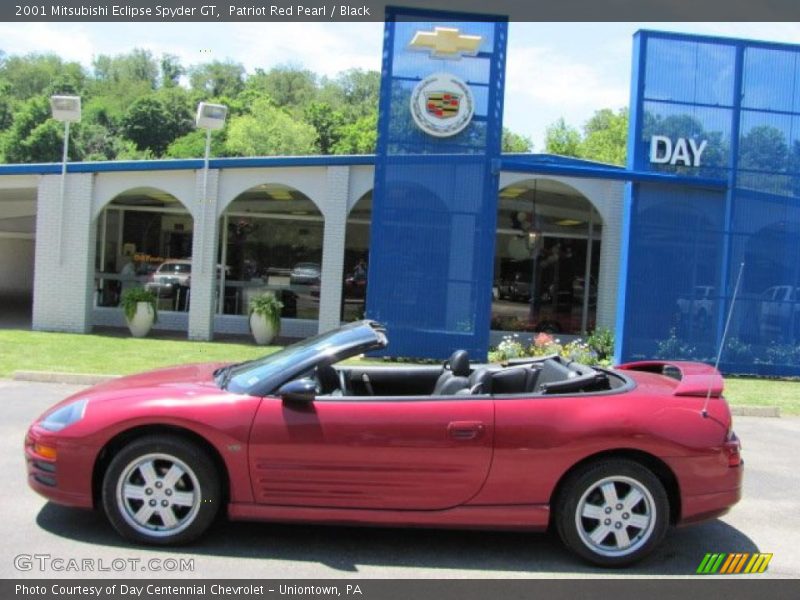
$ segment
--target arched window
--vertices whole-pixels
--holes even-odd
[[[499,194],[492,311],[492,330],[580,334],[594,328],[596,314],[602,219],[589,200],[578,191],[562,183],[548,179],[530,179],[502,188]]]
[[[155,188],[141,187],[128,190],[116,196],[100,213],[97,223],[97,244],[95,256],[95,306],[114,307],[119,305],[121,294],[130,287],[143,286],[157,293],[159,310],[183,312],[188,311],[190,296],[193,220],[189,212],[179,200],[170,194]]]
[[[224,212],[221,221],[219,263],[225,267],[219,269],[217,313],[246,316],[251,298],[262,292],[271,291],[284,303],[282,318],[319,319],[319,308],[324,222],[323,216],[314,202],[296,189],[281,184],[265,183],[249,189],[235,198]]]
[[[372,215],[372,191],[363,195],[349,213],[346,224],[346,228],[341,317],[342,321],[354,321],[364,318],[366,308],[367,272],[369,257],[370,230]]]

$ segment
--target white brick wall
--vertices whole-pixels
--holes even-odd
[[[213,336],[213,316],[216,306],[215,286],[218,251],[219,224],[217,219],[219,170],[209,170],[206,184],[204,181],[204,170],[199,170],[196,175],[196,190],[194,206],[190,209],[194,217],[192,257],[191,295],[188,326],[188,338],[195,340],[210,340]]]
[[[192,291],[189,314],[167,319],[160,326],[165,329],[186,329],[189,339],[209,340],[215,333],[248,333],[246,318],[214,315],[217,299],[215,285],[219,238],[219,218],[228,203],[244,189],[266,182],[283,183],[302,190],[317,204],[325,219],[319,321],[283,320],[283,334],[290,336],[303,336],[336,328],[340,321],[347,210],[371,186],[372,166],[331,166],[331,167],[234,169],[209,171],[205,199],[203,192],[203,171],[162,171],[155,173],[132,173],[70,174],[67,179],[63,215],[60,206],[61,175],[48,175],[40,177],[38,193],[33,323],[34,329],[81,332],[89,331],[92,325],[123,325],[120,311],[90,310],[94,288],[94,259],[97,227],[93,218],[114,195],[131,188],[148,184],[177,194],[194,218]],[[597,316],[598,325],[613,328],[615,324],[624,188],[623,182],[546,176],[576,189],[590,200],[603,219]],[[501,188],[537,176],[532,174],[501,173]]]
[[[41,177],[38,189],[34,286],[33,325],[34,330],[61,331],[83,333],[91,330],[90,307],[94,286],[93,261],[96,232],[92,216],[93,174],[69,174],[66,179],[63,208],[61,202],[61,175],[46,175]]]
[[[347,209],[350,181],[350,167],[335,166],[327,168],[327,193],[322,208],[325,220],[324,227],[323,252],[319,322],[319,333],[336,328],[340,325],[342,294],[343,268],[345,245]]]

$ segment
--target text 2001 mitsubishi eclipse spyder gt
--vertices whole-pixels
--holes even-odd
[[[362,321],[299,343],[258,360],[232,365],[206,364],[164,369],[111,381],[76,394],[49,410],[30,427],[25,444],[29,485],[54,502],[77,507],[102,506],[115,529],[132,541],[163,545],[189,542],[203,534],[224,506],[231,519],[381,525],[543,530],[553,525],[566,545],[584,558],[599,565],[622,566],[642,558],[661,542],[669,525],[690,523],[722,515],[740,499],[743,467],[719,373],[703,363],[641,361],[610,370],[590,368],[554,357],[494,365],[471,366],[465,351],[458,351],[442,366],[358,366],[338,361],[388,345],[384,329],[374,322]]]

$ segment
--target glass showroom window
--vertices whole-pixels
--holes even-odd
[[[255,187],[239,195],[229,206],[222,217],[219,256],[220,265],[217,290],[218,298],[217,313],[232,315],[247,315],[250,301],[253,297],[266,291],[273,291],[284,304],[283,318],[318,319],[324,225],[323,217],[313,202],[299,191],[282,185],[264,184]]]
[[[346,230],[341,317],[342,321],[354,321],[364,318],[367,286],[367,272],[369,253],[370,229],[372,214],[372,192],[369,192],[360,198],[349,214],[346,225]]]
[[[572,188],[550,180],[533,180],[507,187],[500,192],[496,242],[492,314],[492,330],[580,334],[595,328],[600,253],[601,219],[588,200]]]
[[[158,298],[159,309],[163,311],[187,311],[190,301],[191,259],[193,224],[191,215],[176,198],[164,192],[151,188],[136,188],[117,196],[101,213],[98,220],[97,244],[95,262],[95,305],[102,307],[118,307],[121,295],[128,288],[142,286],[154,291]]]

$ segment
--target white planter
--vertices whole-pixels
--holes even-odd
[[[257,345],[267,345],[273,340],[277,332],[269,320],[263,315],[255,313],[251,313],[250,318],[250,327]]]
[[[148,334],[154,323],[155,315],[152,305],[148,302],[138,302],[136,311],[133,318],[127,321],[130,330],[133,337],[140,338],[144,337]]]

